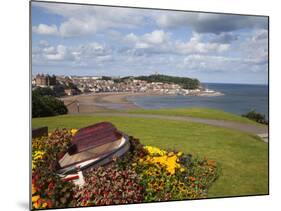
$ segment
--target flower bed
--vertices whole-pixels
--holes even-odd
[[[159,201],[206,198],[208,189],[218,176],[218,168],[216,162],[212,160],[194,158],[189,154],[185,154],[179,151],[165,150],[151,146],[144,146],[136,139],[130,136],[130,150],[122,158],[114,158],[111,164],[105,167],[101,167],[89,169],[83,172],[85,179],[85,183],[82,187],[76,186],[71,181],[63,181],[55,172],[57,165],[57,161],[67,150],[71,143],[72,137],[77,130],[76,129],[68,130],[65,129],[61,130],[56,130],[47,137],[32,139],[32,145],[33,149],[32,156],[32,201],[34,209],[86,206],[135,203]]]

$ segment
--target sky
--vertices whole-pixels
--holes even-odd
[[[154,73],[195,78],[202,82],[221,83],[268,84],[268,18],[260,16],[249,16],[222,14],[161,10],[142,9],[54,3],[32,2],[32,74],[42,73],[60,75],[122,76],[130,76],[149,75]]]

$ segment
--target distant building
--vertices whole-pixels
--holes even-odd
[[[75,89],[66,89],[64,90],[66,95],[70,96],[79,94],[79,92]]]
[[[51,76],[47,74],[48,75],[41,74],[37,74],[35,78],[35,85],[38,86],[43,87],[56,85],[56,77],[55,75]]]

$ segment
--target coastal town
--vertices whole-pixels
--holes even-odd
[[[195,96],[218,96],[223,95],[223,93],[213,90],[207,88],[200,85],[194,89],[187,89],[180,85],[175,83],[155,82],[151,82],[143,80],[136,79],[133,77],[120,78],[115,78],[103,76],[99,77],[95,76],[60,76],[44,74],[38,74],[32,76],[32,88],[35,89],[38,87],[48,87],[52,89],[57,93],[58,97],[65,96],[72,96],[81,94],[98,93],[141,93],[161,95],[172,95]]]

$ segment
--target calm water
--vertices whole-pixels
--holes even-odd
[[[196,107],[206,107],[220,109],[229,112],[241,115],[250,111],[254,109],[258,112],[262,113],[268,118],[268,85],[251,85],[229,84],[203,84],[211,89],[224,93],[224,96],[210,97],[188,96],[144,96],[128,97],[128,100],[130,100],[140,107],[149,109],[166,108]]]

